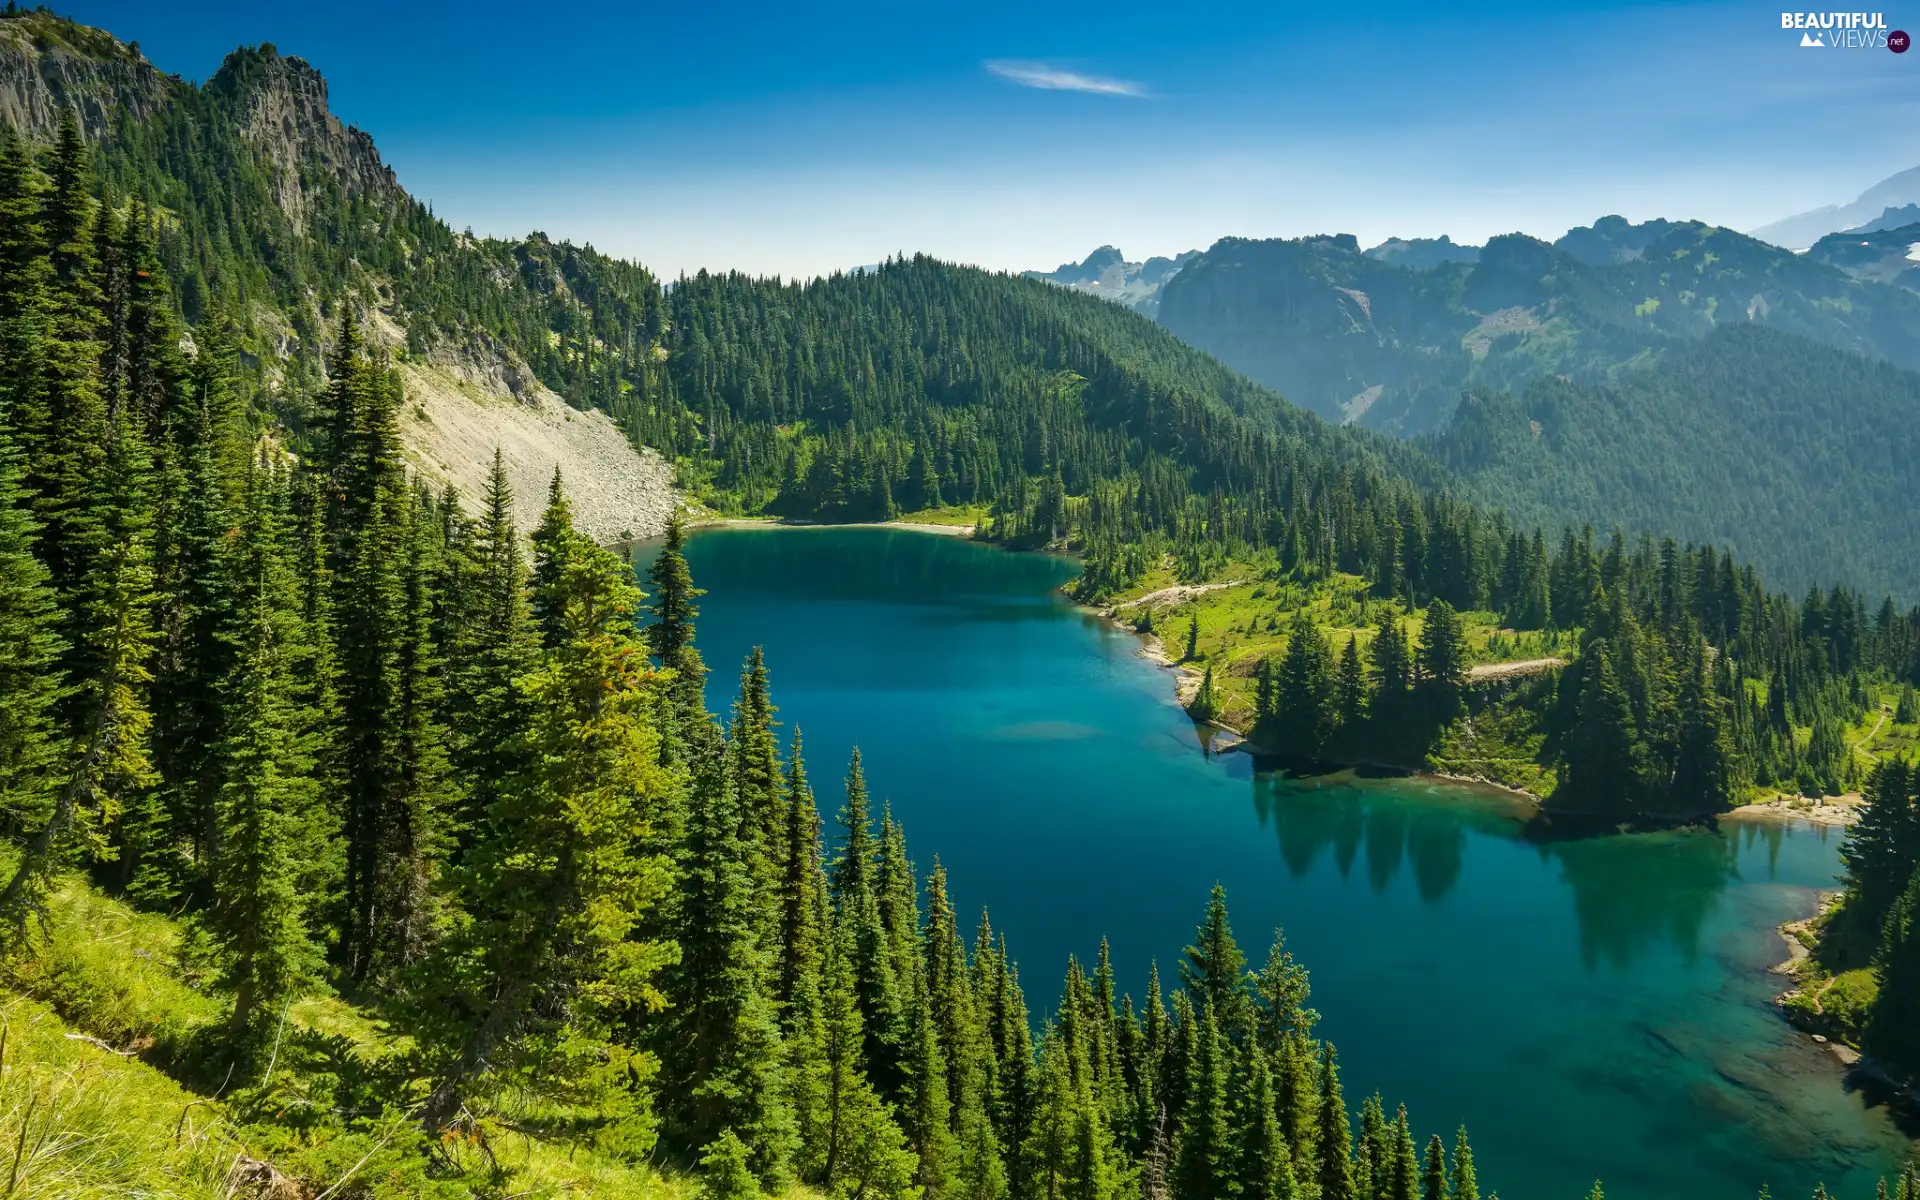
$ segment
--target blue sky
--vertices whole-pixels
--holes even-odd
[[[1920,52],[1801,49],[1775,8],[1756,5],[1337,4],[1039,3],[668,4],[335,2],[267,5],[222,0],[74,0],[60,10],[134,41],[163,69],[204,80],[235,44],[271,42],[326,74],[335,112],[370,132],[405,184],[457,228],[511,236],[536,228],[642,261],[666,277],[704,267],[806,276],[916,250],[995,268],[1050,267],[1110,242],[1134,258],[1205,246],[1219,237],[1352,232],[1364,241],[1445,233],[1467,242],[1512,229],[1551,237],[1600,215],[1692,217],[1743,228],[1855,194],[1920,159]],[[1887,23],[1920,33],[1920,0],[1900,0]]]

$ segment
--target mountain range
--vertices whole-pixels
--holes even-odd
[[[1413,436],[1442,427],[1463,391],[1508,389],[1548,375],[1600,380],[1625,367],[1646,364],[1724,324],[1751,322],[1906,366],[1920,366],[1920,295],[1704,222],[1658,220],[1637,224],[1609,216],[1548,243],[1518,233],[1494,238],[1474,257],[1417,269],[1362,251],[1350,235],[1278,240],[1224,239],[1193,260],[1163,289],[1157,318],[1176,334],[1330,419]]]

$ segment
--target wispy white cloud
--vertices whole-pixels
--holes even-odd
[[[989,73],[1020,86],[1046,90],[1059,90],[1125,97],[1144,98],[1149,95],[1144,85],[1134,81],[1087,74],[1056,67],[1043,62],[1018,60],[989,60],[983,65]]]

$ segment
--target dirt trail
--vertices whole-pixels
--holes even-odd
[[[1468,679],[1473,682],[1480,682],[1514,678],[1541,673],[1567,665],[1566,660],[1558,657],[1546,657],[1530,660],[1475,665],[1468,670]]]
[[[1142,606],[1159,607],[1182,603],[1207,592],[1239,586],[1245,581],[1232,580],[1223,582],[1194,585],[1176,585],[1149,593],[1135,599],[1118,602],[1112,605],[1112,611],[1116,613],[1123,609]]]
[[[1871,761],[1879,761],[1878,756],[1866,749],[1884,726],[1889,716],[1889,709],[1883,703],[1880,707],[1880,718],[1875,727],[1863,737],[1853,746],[1854,750],[1864,755]]]

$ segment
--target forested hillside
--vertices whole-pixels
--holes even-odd
[[[1470,393],[1444,431],[1423,441],[1475,495],[1527,522],[1566,520],[1657,530],[1723,545],[1779,583],[1796,588],[1848,578],[1873,594],[1920,597],[1920,565],[1900,548],[1920,548],[1920,517],[1911,499],[1920,489],[1920,374],[1761,327],[1725,327],[1645,367],[1621,372],[1602,384],[1539,379],[1517,392]]]

